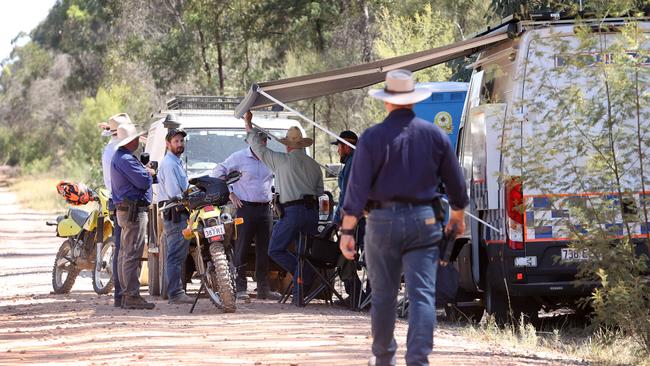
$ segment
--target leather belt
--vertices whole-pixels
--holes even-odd
[[[117,211],[128,211],[129,209],[129,207],[127,206],[117,205],[116,208]],[[146,206],[138,206],[137,208],[138,212],[146,212],[148,211],[148,207]]]
[[[255,202],[245,201],[243,200],[241,201],[244,206],[268,206],[269,204],[269,202]]]
[[[380,209],[395,208],[402,208],[407,207],[409,208],[423,206],[431,206],[433,199],[431,200],[424,200],[402,201],[370,201],[368,204],[368,210]]]

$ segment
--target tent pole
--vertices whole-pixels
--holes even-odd
[[[293,109],[277,99],[265,92],[258,86],[256,91],[270,100],[288,110],[294,113],[306,121],[335,138],[339,141],[343,143],[356,150],[356,147],[348,141],[341,138],[339,136],[315,122],[310,119],[299,112]]]

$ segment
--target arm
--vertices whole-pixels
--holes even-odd
[[[212,177],[220,179],[225,180],[228,174],[232,171],[237,170],[237,165],[234,157],[235,153],[232,153],[227,159],[220,163],[215,166],[215,167],[209,175]]]
[[[357,149],[354,156],[354,161],[359,161],[364,163],[360,164],[353,164],[350,171],[347,179],[345,195],[345,201],[340,204],[344,214],[359,217],[363,213],[363,209],[366,205],[370,191],[374,174],[373,161],[370,149],[365,142],[363,134],[357,145]]]
[[[120,169],[124,174],[128,181],[132,184],[137,188],[145,191],[151,187],[152,181],[151,170],[144,167],[134,156],[129,154],[125,159],[121,159],[120,163]]]
[[[247,139],[249,142],[251,148],[257,157],[274,172],[277,166],[287,162],[287,154],[274,151],[265,146],[262,145],[262,139],[259,135],[257,130],[252,127],[252,114],[249,110],[244,116],[246,130],[247,132]]]
[[[467,195],[467,189],[465,180],[457,159],[449,141],[445,139],[446,144],[438,173],[445,185],[449,199],[450,206],[451,210],[450,214],[450,218],[445,231],[449,232],[452,227],[456,227],[457,233],[461,234],[465,231],[464,209],[469,203],[469,198]]]

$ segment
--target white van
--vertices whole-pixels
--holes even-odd
[[[457,263],[460,273],[458,307],[469,315],[480,319],[484,308],[500,322],[506,321],[511,309],[515,317],[523,313],[534,319],[540,309],[551,310],[563,306],[574,306],[579,298],[590,294],[596,284],[578,284],[574,281],[579,261],[587,259],[585,255],[567,247],[570,241],[567,228],[562,226],[569,211],[558,209],[549,202],[583,196],[600,199],[609,192],[586,192],[574,183],[576,177],[558,162],[548,158],[558,141],[550,140],[549,121],[566,121],[567,112],[561,102],[543,94],[551,87],[561,89],[569,86],[583,93],[588,98],[605,99],[599,90],[592,87],[584,74],[585,69],[575,68],[570,75],[560,73],[568,57],[584,57],[596,62],[607,62],[608,55],[592,52],[574,51],[579,43],[575,20],[551,20],[545,21],[505,22],[501,27],[517,24],[519,36],[484,50],[470,67],[473,71],[460,129],[457,153],[464,172],[471,200],[469,212],[486,223],[468,218],[465,239],[470,245],[463,246]],[[611,43],[620,36],[619,28],[625,23],[626,19],[609,19],[585,23],[601,43]],[[546,181],[541,189],[519,184],[517,178],[530,173],[532,167],[539,166],[542,161],[555,177]],[[640,167],[637,162],[636,170],[626,171],[625,189],[638,199],[641,187],[637,173]],[[587,164],[590,149],[586,146],[574,163],[580,172]],[[558,139],[570,139],[584,132],[568,127],[567,131],[558,131]],[[646,36],[650,36],[650,23],[645,19],[639,23]],[[641,79],[641,93],[647,93],[650,87],[648,77]],[[644,224],[635,225],[633,233],[637,237],[644,235]],[[602,134],[602,126],[594,125],[589,133]],[[639,242],[638,251],[647,254],[647,246]],[[641,105],[642,115],[650,112],[650,105]],[[640,59],[643,67],[650,67],[647,59]],[[643,170],[650,171],[650,165],[646,159]],[[516,147],[523,149],[527,153],[517,153]],[[650,49],[647,42],[642,48]],[[516,206],[526,207],[523,211]]]

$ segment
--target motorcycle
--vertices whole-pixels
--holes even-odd
[[[160,209],[163,213],[182,205],[189,211],[189,217],[187,223],[187,228],[182,231],[186,240],[194,239],[190,251],[197,272],[201,281],[200,293],[204,288],[213,304],[227,313],[236,311],[235,283],[236,273],[232,240],[236,233],[236,226],[244,222],[242,218],[233,219],[234,207],[228,203],[229,197],[228,185],[238,181],[241,175],[238,171],[229,175],[226,181],[206,176],[195,177],[189,180],[190,186],[184,193],[182,199],[169,201]]]
[[[113,288],[112,263],[115,243],[112,236],[113,224],[109,217],[108,202],[110,197],[108,191],[102,188],[93,190],[82,184],[75,184],[61,181],[57,186],[57,190],[66,200],[71,205],[84,205],[92,202],[97,206],[88,211],[83,209],[70,207],[65,214],[57,217],[56,221],[46,221],[47,226],[56,226],[56,233],[58,237],[65,238],[56,255],[52,272],[52,282],[54,293],[63,294],[70,292],[80,272],[84,270],[92,271],[93,290],[98,294],[108,294]]]

